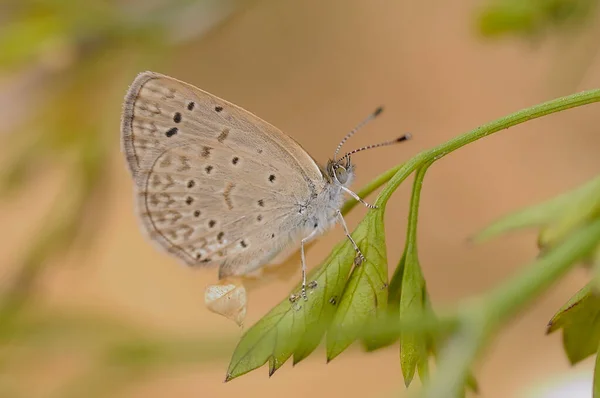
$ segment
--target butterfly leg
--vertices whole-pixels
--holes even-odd
[[[377,206],[369,204],[361,198],[354,192],[347,188],[343,186],[341,188],[355,199],[370,209],[375,209],[378,207]]]
[[[307,268],[306,264],[305,247],[304,249],[305,244],[317,235],[317,230],[315,230],[307,237],[301,240],[301,253],[302,275],[302,281],[301,296],[304,300],[308,299],[306,292],[307,286],[311,288],[316,287],[316,282],[314,281],[308,284],[307,283]],[[299,296],[295,294],[291,294],[289,299],[292,303],[298,300]]]
[[[356,256],[354,260],[354,265],[359,266],[366,260],[364,256],[350,234],[342,214],[340,210],[338,210],[337,215],[344,230],[346,236],[350,241],[354,248],[356,253]]]

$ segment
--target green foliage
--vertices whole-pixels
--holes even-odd
[[[597,0],[491,0],[487,6],[482,10],[478,18],[479,31],[485,36],[492,37],[506,35],[515,35],[525,37],[539,36],[556,29],[567,26],[573,27],[586,21],[597,5]]]
[[[412,318],[420,316],[427,309],[427,296],[425,286],[425,281],[423,277],[416,253],[409,249],[403,258],[404,264],[400,265],[403,269],[403,273],[402,284],[400,290],[399,315],[400,319]],[[429,352],[431,348],[428,343],[429,335],[422,333],[409,333],[405,332],[400,334],[400,362],[405,383],[408,387],[412,380],[416,369],[418,368],[421,378],[427,377],[428,372]]]
[[[332,360],[350,345],[354,341],[363,335],[364,327],[371,321],[384,313],[387,306],[387,259],[385,243],[383,222],[384,208],[379,208],[370,212],[356,230],[361,240],[356,242],[367,260],[361,265],[353,268],[351,275],[344,288],[338,309],[335,314],[327,335],[327,359]]]
[[[360,328],[386,304],[387,294],[385,283],[388,275],[382,276],[382,272],[387,273],[383,235],[374,233],[374,227],[382,231],[382,216],[380,211],[372,211],[361,223],[352,235],[367,259],[362,265],[351,270],[355,255],[354,249],[347,239],[337,245],[323,265],[309,275],[310,281],[316,281],[317,286],[309,291],[309,299],[292,302],[286,298],[246,332],[236,348],[227,373],[226,381],[244,374],[269,362],[270,376],[292,356],[295,365],[315,350],[328,328],[327,358],[332,359],[359,337]]]
[[[582,186],[551,199],[543,203],[529,207],[499,220],[481,232],[475,237],[475,241],[482,241],[513,230],[534,227],[540,229],[538,237],[538,245],[542,251],[542,253],[549,250],[568,237],[576,230],[595,221],[600,219],[600,178],[595,178]],[[592,253],[585,260],[586,264],[598,263],[599,250]]]
[[[497,221],[478,234],[474,239],[480,242],[514,230],[526,228],[539,228],[546,232],[541,233],[547,237],[539,242],[546,247],[550,236],[559,236],[567,232],[565,226],[576,226],[593,216],[600,206],[600,178],[595,178],[587,183],[571,191],[562,194],[545,202],[532,206],[507,216]],[[563,231],[558,233],[552,231]]]
[[[600,297],[592,290],[592,286],[588,284],[572,297],[553,317],[550,321],[547,328],[547,333],[551,333],[560,329],[563,331],[563,345],[568,358],[572,364],[576,364],[596,352],[600,343]]]
[[[600,178],[596,178],[571,191],[560,195],[543,203],[530,207],[510,215],[498,221],[479,234],[476,239],[483,240],[516,229],[534,227],[540,230],[538,241],[539,245],[542,250],[542,255],[546,255],[561,242],[569,239],[576,231],[580,231],[583,227],[592,225],[600,221]],[[600,313],[600,302],[593,290],[595,283],[591,282],[579,292],[553,317],[548,326],[548,334],[563,327],[564,344],[567,355],[573,364],[596,352],[600,336],[600,325],[596,325],[596,315]],[[600,247],[584,257],[584,263],[589,264],[596,262]]]
[[[132,2],[63,0],[57,1],[22,0],[18,1],[0,1],[0,72],[4,81],[19,80],[28,91],[18,93],[27,101],[25,114],[11,124],[2,122],[1,147],[0,198],[17,197],[29,183],[46,178],[48,170],[59,171],[65,178],[57,181],[62,185],[22,251],[13,257],[13,264],[3,264],[12,271],[2,279],[0,289],[0,368],[4,376],[0,382],[0,397],[31,396],[26,392],[31,383],[4,383],[4,379],[16,379],[17,372],[25,372],[46,357],[56,359],[56,351],[70,355],[90,355],[90,367],[65,384],[56,397],[92,397],[111,396],[156,369],[177,364],[201,363],[224,354],[215,350],[223,344],[204,337],[191,339],[155,337],[150,331],[134,327],[123,321],[109,320],[98,314],[69,314],[40,312],[36,309],[37,286],[51,263],[60,266],[59,259],[68,251],[93,239],[103,216],[108,185],[106,168],[118,147],[118,119],[124,89],[139,70],[141,60],[146,65],[157,65],[154,59],[158,53],[161,59],[181,41],[178,29],[186,28],[186,39],[197,39],[203,34],[207,24],[184,25],[180,20],[187,20],[188,8],[202,3],[189,0],[160,0],[142,8]],[[215,2],[205,2],[205,22],[211,19],[211,8],[221,7]],[[217,23],[228,13],[215,13]],[[228,12],[234,1],[224,2]]]
[[[230,380],[270,362],[270,375],[304,344],[298,342],[305,336],[310,336],[309,349],[302,348],[302,359],[316,347],[323,334],[327,331],[327,358],[331,359],[338,355],[354,341],[360,338],[368,350],[385,347],[400,339],[400,362],[406,386],[410,384],[417,369],[425,382],[424,397],[463,397],[467,387],[477,391],[477,384],[469,369],[482,347],[505,321],[546,289],[576,263],[590,257],[600,246],[600,220],[598,216],[598,182],[593,182],[569,194],[504,219],[482,232],[477,238],[481,240],[515,228],[534,225],[543,228],[544,255],[531,264],[523,274],[483,296],[469,301],[452,312],[445,311],[440,319],[433,314],[418,256],[417,243],[417,221],[421,188],[427,168],[438,159],[467,144],[508,127],[542,116],[577,106],[600,101],[600,90],[593,90],[555,100],[521,111],[487,124],[437,147],[419,154],[404,164],[377,178],[376,184],[388,183],[375,202],[380,208],[370,211],[352,234],[369,261],[352,269],[353,255],[349,241],[340,242],[330,257],[311,275],[319,284],[307,301],[296,305],[285,300],[245,333],[233,354],[226,380]],[[405,250],[390,282],[387,305],[380,304],[385,295],[376,289],[387,286],[386,260],[383,233],[383,216],[386,204],[395,190],[414,170],[415,174]],[[326,275],[331,272],[336,276],[330,288],[337,293],[342,292],[339,308],[322,313],[327,299],[334,297],[327,292]],[[427,383],[430,354],[438,358],[438,376]],[[374,184],[370,184],[361,195],[374,189]],[[596,340],[592,353],[599,346]],[[304,321],[307,314],[311,323]]]
[[[554,316],[548,324],[547,333],[551,333],[562,328],[563,338],[563,347],[571,364],[575,364],[596,353],[595,373],[594,371],[593,396],[595,398],[600,397],[600,355],[598,355],[598,348],[600,345],[600,296],[594,289],[594,285],[588,284],[573,296]]]
[[[594,244],[585,252],[581,253],[584,264],[593,264],[596,272],[600,261],[600,232],[597,227],[600,223],[600,178],[597,177],[577,188],[547,201],[512,214],[496,222],[478,235],[476,239],[483,240],[515,229],[535,227],[540,229],[538,241],[543,257],[553,254],[558,246],[574,240],[590,239]],[[554,316],[548,324],[547,333],[551,333],[559,329],[563,329],[563,347],[571,363],[575,364],[591,355],[597,353],[600,342],[600,297],[597,292],[598,282],[598,274],[594,279],[571,298]],[[596,373],[600,371],[597,366],[594,378],[594,397],[600,397],[598,390],[600,382]]]
[[[423,275],[418,257],[417,242],[417,226],[419,199],[424,176],[429,164],[417,170],[413,187],[413,196],[411,202],[411,210],[409,216],[409,225],[404,253],[397,268],[399,270],[392,286],[395,290],[393,296],[399,297],[398,308],[399,319],[407,319],[421,317],[425,312],[430,310],[430,306]],[[406,332],[400,334],[400,362],[405,383],[408,387],[412,381],[417,368],[422,379],[426,378],[428,373],[429,355],[431,348],[431,336],[424,333],[410,333]]]
[[[100,397],[113,396],[118,392],[135,382],[155,374],[160,370],[205,363],[224,356],[226,348],[234,341],[234,336],[214,338],[206,336],[159,336],[153,332],[127,321],[88,311],[84,312],[57,312],[28,305],[0,328],[0,344],[2,355],[0,359],[0,372],[12,378],[15,373],[28,368],[32,362],[39,362],[55,356],[57,352],[69,356],[87,355],[91,359],[89,365],[80,369],[74,379],[60,388],[55,397]],[[19,396],[11,393],[3,396],[9,397]]]
[[[185,27],[176,23],[194,2],[189,0],[159,1],[139,10],[124,8],[120,3],[101,1],[82,2],[75,0],[50,1],[24,0],[14,4],[3,4],[0,28],[0,72],[24,81],[32,71],[35,76],[35,88],[30,95],[47,99],[27,108],[27,116],[9,128],[19,134],[3,134],[2,145],[9,149],[3,161],[0,177],[0,197],[15,194],[35,177],[43,176],[50,167],[65,171],[65,182],[41,226],[39,233],[33,237],[13,268],[18,270],[0,294],[0,313],[5,316],[25,302],[40,274],[51,261],[84,239],[93,238],[102,211],[106,182],[105,166],[118,142],[118,134],[105,134],[108,129],[114,131],[123,94],[123,88],[139,70],[136,61],[145,60],[148,65],[156,53],[164,54],[178,43],[176,30]],[[199,37],[205,31],[189,26],[187,38]],[[210,8],[217,6],[206,3],[206,19],[210,18]],[[115,117],[106,118],[107,111]]]

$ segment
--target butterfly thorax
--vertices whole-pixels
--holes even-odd
[[[304,213],[305,217],[305,225],[306,229],[317,229],[320,231],[325,231],[336,223],[338,217],[337,213],[344,201],[344,188],[348,188],[354,179],[354,168],[349,159],[344,159],[338,160],[329,160],[325,168],[322,169],[324,184],[322,190],[313,198],[300,208],[300,212]]]

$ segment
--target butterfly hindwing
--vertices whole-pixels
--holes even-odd
[[[225,161],[233,155],[225,149],[214,150],[211,160],[196,156],[197,147],[182,146],[168,150],[158,157],[147,175],[146,184],[138,189],[138,207],[142,221],[152,239],[190,265],[224,264],[228,258],[245,257],[264,246],[276,246],[281,236],[281,230],[286,218],[294,217],[294,204],[279,192],[266,186],[255,185],[251,178],[243,178],[244,172],[239,160],[236,165]],[[241,178],[233,178],[236,174],[238,166]]]

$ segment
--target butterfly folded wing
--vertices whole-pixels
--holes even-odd
[[[199,265],[228,264],[228,268],[234,267],[236,271],[227,274],[233,274],[257,267],[274,247],[279,249],[285,236],[281,227],[288,224],[287,219],[294,218],[294,203],[279,191],[262,186],[247,171],[248,167],[259,167],[252,159],[240,160],[235,164],[226,162],[233,154],[227,149],[214,150],[210,159],[197,158],[195,147],[183,146],[168,150],[158,157],[147,175],[146,184],[138,189],[138,207],[143,225],[150,234],[150,238],[169,252],[182,259],[186,264],[194,266]],[[239,178],[230,178],[236,171],[230,169],[239,167]]]
[[[323,178],[318,165],[298,143],[275,127],[249,112],[233,104],[193,86],[170,77],[151,72],[145,72],[138,75],[126,94],[121,125],[121,142],[130,170],[135,177],[152,163],[157,155],[164,150],[180,144],[189,144],[199,138],[211,138],[224,145],[245,149],[253,156],[260,156],[272,163],[280,163],[294,169],[288,177],[301,180],[308,185]]]
[[[153,241],[166,251],[175,255],[189,265],[220,265],[220,277],[243,274],[262,266],[292,240],[299,239],[301,218],[297,207],[313,198],[322,188],[323,179],[319,167],[297,143],[274,127],[248,112],[219,98],[172,78],[148,72],[137,76],[126,97],[122,122],[122,147],[137,188],[138,211],[143,225]]]

